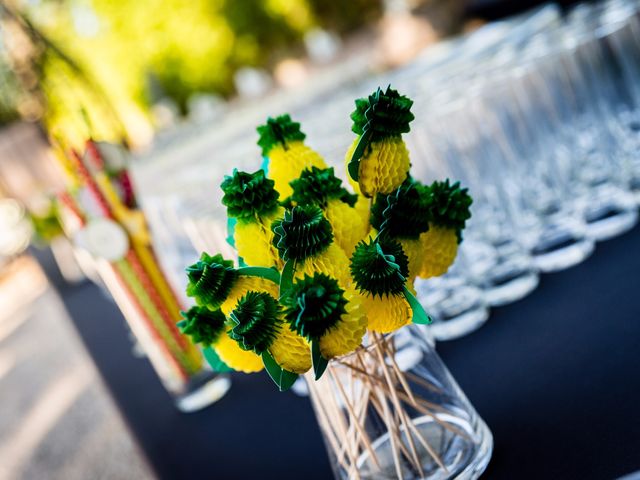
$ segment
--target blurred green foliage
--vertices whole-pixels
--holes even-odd
[[[20,92],[19,85],[6,63],[3,63],[0,57],[0,126],[7,124],[15,120],[19,117],[18,110],[18,106],[15,101],[17,93]]]
[[[77,129],[83,121],[77,113],[83,109],[88,112],[92,129],[100,131],[117,130],[108,111],[110,107],[123,121],[127,130],[138,122],[148,122],[149,107],[162,96],[168,96],[176,102],[182,112],[186,112],[188,98],[195,93],[214,93],[226,96],[233,95],[233,74],[241,66],[270,67],[285,55],[297,55],[302,51],[301,42],[306,31],[317,26],[343,34],[377,18],[381,11],[381,0],[62,0],[41,0],[26,3],[25,14],[42,34],[66,56],[45,53],[38,61],[43,89],[48,102],[46,115],[49,125],[74,124]],[[73,67],[64,58],[73,59]]]
[[[32,225],[33,234],[32,235],[32,241],[36,246],[41,247],[49,245],[53,239],[64,234],[59,218],[57,204],[52,201],[48,209],[40,214],[29,212],[29,218]]]
[[[18,107],[18,102],[23,92],[21,85],[15,74],[10,67],[10,63],[0,37],[0,126],[10,123],[19,118]]]

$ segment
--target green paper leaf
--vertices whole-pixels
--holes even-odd
[[[205,358],[213,370],[217,372],[222,373],[233,371],[233,369],[224,363],[220,358],[215,350],[211,347],[205,347],[203,350],[203,354]]]
[[[267,372],[271,378],[278,387],[281,392],[288,390],[294,384],[298,377],[298,374],[282,369],[273,358],[269,352],[265,351],[262,355],[263,363]]]
[[[313,368],[315,376],[315,380],[319,380],[325,371],[328,365],[328,360],[322,356],[319,345],[319,341],[312,341],[311,344],[312,360]]]
[[[280,285],[279,289],[281,298],[293,285],[293,277],[295,269],[295,260],[290,258],[285,264],[280,277]]]
[[[353,160],[349,162],[348,167],[348,172],[350,176],[355,182],[359,182],[359,160],[353,161],[355,160]]]
[[[351,258],[350,271],[357,288],[364,293],[381,296],[388,295],[402,295],[408,272],[408,259],[399,242],[385,236],[368,242],[362,239],[357,246]]]
[[[351,159],[348,165],[348,170],[349,174],[353,180],[357,182],[359,179],[359,166],[360,160],[364,154],[366,149],[369,144],[369,140],[371,136],[370,130],[365,130],[362,134],[354,151]]]
[[[403,289],[405,297],[410,305],[412,309],[413,314],[412,323],[427,325],[432,323],[433,321],[429,314],[426,312],[420,303],[410,291],[405,287]]]
[[[234,248],[235,248],[235,241],[234,237],[235,233],[235,227],[237,222],[237,218],[233,217],[227,217],[227,235],[226,240],[229,245]]]
[[[262,278],[269,280],[277,284],[281,283],[280,282],[280,275],[278,271],[273,267],[242,267],[237,269],[238,274],[242,275],[251,276]]]

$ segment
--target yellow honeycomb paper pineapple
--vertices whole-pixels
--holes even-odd
[[[292,121],[290,115],[286,114],[273,118],[268,118],[267,122],[257,128],[259,135],[258,145],[262,148],[262,156],[268,160],[267,166],[268,176],[275,181],[275,188],[280,194],[283,199],[289,197],[292,192],[290,182],[299,177],[304,169],[313,167],[326,168],[326,164],[320,155],[304,143],[305,135],[300,129],[300,124]]]
[[[288,324],[283,321],[282,308],[276,299],[267,293],[250,291],[244,297],[240,299],[230,315],[233,327],[230,331],[230,336],[237,342],[241,349],[254,352],[258,355],[268,352],[281,368],[290,372],[301,374],[311,369],[311,356],[308,342],[291,330]]]
[[[428,278],[444,274],[454,262],[457,254],[458,245],[462,240],[462,231],[465,227],[466,222],[471,216],[470,207],[472,200],[468,193],[466,188],[461,188],[459,182],[451,184],[448,179],[442,182],[436,181],[426,187],[422,187],[426,192],[426,200],[429,222],[429,230],[421,235],[420,240],[424,248],[424,254],[419,276],[423,278]]]
[[[367,318],[359,296],[355,291],[341,288],[337,280],[323,273],[316,273],[312,276],[306,275],[295,282],[292,287],[281,300],[285,310],[285,317],[294,331],[311,342],[319,342],[319,349],[321,354],[326,360],[349,353],[361,345],[367,326]]]
[[[227,335],[227,317],[219,310],[211,310],[205,307],[195,306],[186,312],[182,312],[183,320],[178,325],[182,333],[189,336],[194,343],[199,343],[214,350],[219,358],[227,366],[235,370],[250,373],[261,371],[263,367],[261,358],[253,352],[243,350]]]
[[[273,241],[283,262],[292,263],[294,278],[299,278],[319,272],[327,274],[337,279],[341,286],[346,287],[350,286],[351,280],[349,273],[348,258],[342,249],[333,242],[334,238],[331,225],[324,215],[320,207],[311,204],[294,206],[291,210],[286,211],[284,216],[273,223],[274,239]]]
[[[275,190],[273,181],[265,177],[264,171],[260,170],[250,173],[234,170],[233,174],[225,178],[221,185],[224,195],[221,202],[227,207],[227,216],[235,222],[233,235],[234,243],[239,255],[245,263],[254,266],[280,266],[277,253],[272,244],[273,234],[270,226],[274,220],[283,214],[284,210],[278,203],[279,195]]]
[[[358,244],[351,259],[350,270],[356,286],[362,298],[362,305],[367,316],[369,330],[380,333],[389,333],[411,322],[412,316],[412,309],[405,295],[405,290],[408,274],[408,260],[399,243],[391,240],[387,236],[375,240],[363,241]]]
[[[401,135],[410,131],[409,123],[415,118],[410,110],[413,102],[389,87],[385,92],[379,89],[368,97],[356,100],[356,109],[351,115],[353,122],[352,130],[357,136],[347,153],[345,159],[350,177],[359,184],[359,190],[366,197],[373,198],[377,193],[389,194],[401,185],[408,177],[410,165],[409,153]]]
[[[403,252],[408,256],[409,278],[409,284],[413,284],[413,280],[421,271],[426,250],[421,240],[421,236],[429,230],[429,220],[426,201],[426,195],[423,188],[410,177],[397,189],[389,195],[379,194],[371,207],[371,225],[378,235],[384,235],[401,244]]]

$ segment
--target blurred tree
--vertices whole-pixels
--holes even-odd
[[[302,1],[285,2],[281,1],[245,0],[224,0],[220,12],[224,17],[235,34],[235,39],[230,58],[230,63],[234,69],[244,66],[267,66],[273,58],[273,53],[288,48],[301,41],[303,34],[312,24],[310,13]],[[288,3],[296,14],[292,14],[279,6],[284,3]]]
[[[377,18],[381,10],[381,0],[47,0],[0,0],[0,6],[9,2],[16,11],[20,8],[25,27],[39,47],[32,58],[39,78],[38,87],[46,102],[46,120],[49,125],[70,126],[71,130],[86,132],[88,122],[96,135],[109,138],[120,135],[118,118],[133,136],[148,129],[150,107],[163,96],[170,97],[185,114],[189,97],[194,94],[208,92],[229,96],[233,93],[233,74],[242,66],[270,67],[285,55],[302,52],[301,41],[306,31],[317,26],[343,33]]]
[[[303,31],[311,24],[310,15],[304,6],[306,0],[285,1],[281,0],[192,0],[188,2],[181,0],[75,0],[43,0],[37,9],[29,10],[30,17],[53,39],[69,53],[83,69],[91,73],[106,92],[126,123],[134,122],[147,114],[150,105],[157,100],[150,85],[157,85],[156,95],[165,95],[173,99],[184,114],[189,96],[199,92],[214,92],[227,96],[233,93],[233,72],[242,65],[267,65],[272,50],[286,47],[301,37]],[[281,6],[295,3],[302,7],[292,10]]]
[[[6,51],[12,71],[20,81],[22,94],[19,98],[18,109],[23,117],[34,120],[44,113],[43,118],[45,124],[54,125],[61,130],[60,134],[74,144],[85,139],[91,134],[115,140],[126,140],[125,132],[119,116],[112,106],[101,85],[57,44],[33,24],[31,20],[5,0],[0,0],[0,24],[4,38],[8,39]],[[85,108],[90,107],[91,115]]]

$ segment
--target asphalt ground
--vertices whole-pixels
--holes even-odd
[[[132,440],[73,327],[61,300],[48,283],[38,264],[28,255],[14,261],[0,272],[0,479],[69,480],[105,479],[114,480],[149,480],[152,475]]]

